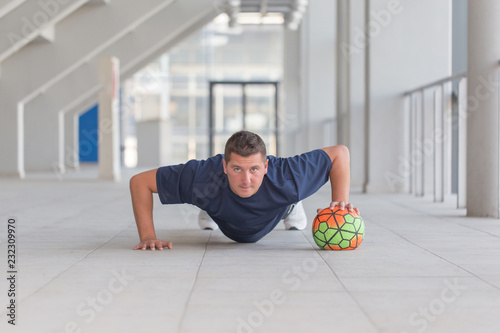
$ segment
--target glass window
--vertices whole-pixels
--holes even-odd
[[[173,47],[169,52],[153,62],[137,73],[123,85],[122,100],[127,101],[128,117],[133,117],[137,121],[165,120],[172,129],[169,133],[172,146],[172,163],[181,163],[190,158],[207,158],[209,153],[209,82],[224,80],[249,81],[255,80],[270,81],[279,81],[282,75],[283,41],[283,25],[273,24],[242,24],[235,28],[228,28],[227,23],[220,19],[216,19],[200,31]],[[245,121],[246,129],[258,132],[268,144],[275,145],[275,140],[270,134],[275,126],[275,115],[270,113],[270,105],[274,106],[274,86],[247,86],[245,92],[247,99]],[[242,86],[220,86],[216,103],[224,109],[218,111],[221,117],[216,118],[219,144],[222,148],[228,135],[243,128],[242,99]],[[135,136],[135,121],[124,121],[125,139]]]

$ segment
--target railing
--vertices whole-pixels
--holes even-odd
[[[422,196],[432,191],[435,202],[441,202],[452,195],[452,186],[456,183],[457,203],[457,208],[465,208],[466,202],[466,135],[467,73],[462,72],[425,85],[405,93],[405,156],[400,163],[400,174],[404,174],[405,190],[417,196]],[[453,100],[456,96],[458,112],[452,113]],[[452,85],[458,81],[458,88],[452,93]],[[458,171],[454,178],[452,170]],[[454,121],[453,114],[458,115]],[[452,142],[456,143],[454,148]]]

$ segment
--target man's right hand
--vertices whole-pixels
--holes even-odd
[[[172,249],[172,243],[163,241],[156,239],[153,220],[153,193],[157,193],[156,176],[157,169],[153,169],[133,176],[130,181],[130,191],[132,200],[132,204],[139,235],[141,242],[133,249],[136,250],[140,249],[143,250],[151,249],[153,251],[157,249],[161,250],[165,247]]]
[[[172,250],[172,242],[168,242],[159,240],[155,238],[148,238],[146,239],[141,241],[134,249],[135,250],[147,250],[148,248],[155,252],[156,249],[163,250],[165,247]]]

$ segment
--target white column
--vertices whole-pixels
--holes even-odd
[[[442,97],[443,127],[442,131],[443,147],[443,191],[444,198],[450,197],[452,193],[452,167],[453,163],[452,158],[452,135],[453,131],[452,110],[452,87],[450,82],[442,84]]]
[[[500,51],[500,42],[498,35],[500,28],[500,2],[488,0],[468,0],[468,70],[467,131],[467,216],[483,216],[500,217],[499,211],[500,207],[499,202],[500,198],[499,187],[500,183],[499,174],[500,170],[499,161],[500,154],[499,133],[499,91],[498,82]]]
[[[350,147],[350,74],[351,54],[345,49],[349,50],[350,40],[350,5],[348,0],[339,0],[337,3],[337,41],[340,46],[337,50],[337,85],[336,89],[337,97],[336,105],[337,109],[336,115],[337,123],[337,144],[342,144]]]
[[[280,155],[285,156],[291,156],[303,152],[298,142],[303,139],[304,133],[300,133],[302,129],[300,120],[301,98],[301,56],[301,46],[300,31],[288,29],[284,29],[284,36],[283,41],[284,45],[283,60],[283,78],[281,88],[283,93],[281,94],[283,103],[279,110],[279,119],[280,145],[281,143]]]
[[[439,86],[433,93],[433,110],[434,120],[432,138],[434,146],[434,156],[433,160],[434,182],[433,186],[434,200],[436,202],[444,202],[444,169],[443,171],[444,159],[444,143],[442,139],[442,135],[444,126],[443,115],[443,87]]]
[[[79,153],[78,130],[78,116],[73,113],[66,113],[64,116],[64,148],[63,155],[62,159],[66,169],[79,170]]]
[[[413,101],[413,97],[411,94],[405,96],[404,119],[404,155],[403,159],[406,161],[410,161],[412,150],[412,123]],[[401,166],[401,170],[400,173],[403,178],[404,186],[404,193],[412,193],[413,186],[412,185],[413,176],[412,172],[411,167],[408,162],[404,164],[406,165]]]
[[[459,83],[458,90],[458,165],[457,172],[458,170],[457,193],[457,208],[466,208],[467,192],[466,188],[467,180],[467,94],[467,78],[462,78]]]
[[[368,172],[366,190],[370,192],[380,192],[385,191],[400,192],[404,190],[409,165],[420,170],[423,164],[433,160],[431,155],[424,156],[417,150],[410,160],[405,160],[404,121],[405,93],[445,77],[451,74],[451,23],[450,19],[451,1],[402,1],[368,0],[369,5],[365,30],[354,29],[353,41],[365,39],[367,56],[367,111],[366,118],[368,127],[366,140]],[[419,195],[423,194],[420,180],[431,179],[427,175],[419,180],[419,188],[414,188]],[[422,17],[426,17],[426,25],[421,25]],[[418,34],[413,29],[414,25],[419,25]],[[426,114],[423,121],[431,120],[430,116]]]
[[[365,31],[365,1],[349,1],[349,33],[348,44],[350,48],[348,56],[349,72],[349,86],[348,90],[349,98],[349,139],[347,143],[350,150],[351,164],[351,190],[362,190],[365,180],[366,173],[365,166],[365,129],[365,79],[366,81],[365,64],[366,49],[367,45],[360,40],[359,35],[359,31]],[[344,85],[345,83],[337,81],[337,85]]]
[[[119,93],[119,59],[112,57],[106,57],[99,60],[99,81],[102,86],[101,92],[99,94],[99,121],[98,125],[99,135],[99,152],[98,156],[99,170],[99,179],[119,181],[121,176],[120,150],[119,131],[119,101],[118,97]]]
[[[424,196],[425,173],[424,172],[425,160],[424,149],[423,151],[424,136],[425,106],[424,91],[420,91],[418,95],[418,107],[416,111],[415,118],[415,133],[414,131],[415,139],[414,145],[415,157],[415,162],[414,160],[416,177],[415,192],[416,196]]]

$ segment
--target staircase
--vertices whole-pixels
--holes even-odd
[[[201,28],[220,13],[212,0],[60,0],[0,0],[0,176],[15,175],[23,178],[26,172],[51,170],[66,164],[75,151],[75,120],[80,113],[97,103],[100,87],[98,79],[98,59],[104,56],[113,56],[120,59],[120,80],[126,79],[180,41]]]

